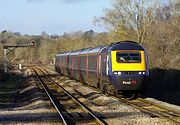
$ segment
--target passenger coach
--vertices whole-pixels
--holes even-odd
[[[146,50],[142,46],[135,42],[131,41],[124,41],[122,42],[118,42],[110,45],[104,46],[99,46],[95,48],[90,48],[84,49],[77,51],[73,51],[60,54],[57,54],[56,57],[55,67],[56,71],[71,78],[82,82],[95,87],[106,93],[113,94],[120,94],[128,98],[136,98],[142,86],[144,77],[149,75],[148,63]]]

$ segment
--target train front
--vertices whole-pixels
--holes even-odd
[[[122,43],[118,43],[112,46],[110,54],[109,69],[110,67],[109,72],[110,80],[113,85],[118,92],[119,93],[123,93],[123,95],[130,97],[132,97],[137,96],[142,86],[143,81],[145,77],[149,75],[148,63],[147,56],[146,52],[144,48],[138,44],[133,42],[126,42]]]

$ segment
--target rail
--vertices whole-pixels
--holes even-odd
[[[47,79],[49,79],[49,81],[50,81],[65,93],[76,103],[87,113],[93,118],[94,118],[99,125],[107,125],[107,123],[103,120],[96,116],[91,109],[90,109],[82,103],[71,94],[59,84],[56,82],[43,71],[42,69],[38,68],[38,70],[40,70]],[[58,100],[55,99],[55,98],[43,81],[38,74],[36,70],[37,70],[37,68],[35,69],[33,69],[35,73],[43,88],[47,94],[53,104],[60,116],[62,120],[65,125],[69,125],[76,124],[71,122],[70,123],[69,119],[66,119],[66,116],[65,116],[63,111],[61,111],[61,107],[60,105],[62,104],[59,104]]]
[[[174,110],[159,104],[157,104],[153,102],[140,98],[139,98],[135,100],[129,100],[122,98],[118,98],[119,100],[120,101],[133,107],[140,110],[141,111],[145,113],[147,113],[153,116],[154,116],[165,119],[168,121],[169,121],[175,124],[180,124],[180,113],[178,111],[174,111]]]

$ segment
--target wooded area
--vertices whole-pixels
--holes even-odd
[[[83,48],[92,47],[100,45],[104,45],[124,40],[132,40],[136,41],[145,47],[147,50],[149,58],[149,62],[151,69],[156,67],[164,69],[180,69],[180,4],[180,0],[169,0],[166,4],[162,3],[162,0],[113,0],[111,8],[104,10],[104,15],[101,17],[95,17],[93,22],[94,24],[103,26],[107,28],[108,32],[97,33],[92,30],[86,31],[87,32],[80,31],[68,33],[64,33],[63,35],[48,35],[44,30],[40,36],[30,35],[22,35],[18,32],[13,32],[9,31],[5,33],[0,33],[0,39],[3,44],[1,44],[0,55],[1,63],[3,58],[3,50],[2,45],[6,43],[12,45],[29,42],[35,42],[35,46],[26,48],[17,48],[16,50],[9,54],[9,63],[35,63],[50,64],[57,53],[74,50],[77,50]]]

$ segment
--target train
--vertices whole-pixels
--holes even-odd
[[[148,58],[147,53],[145,48],[136,42],[132,41],[119,41],[121,42],[116,42],[109,45],[102,45],[92,48],[87,48],[79,50],[62,53],[57,54],[55,58],[55,70],[59,73],[66,76],[79,81],[93,87],[100,89],[103,93],[116,95],[120,95],[123,97],[131,99],[136,99],[138,96],[144,82],[145,77],[149,76]]]

